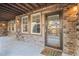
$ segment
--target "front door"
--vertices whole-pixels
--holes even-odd
[[[51,15],[47,15],[46,20],[46,34],[45,32],[46,36],[46,46],[48,46],[54,48],[61,49],[61,26],[60,15],[58,14],[53,14]]]

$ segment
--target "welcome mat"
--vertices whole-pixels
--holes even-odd
[[[47,47],[46,48],[45,47],[41,53],[42,54],[48,56],[61,56],[62,55],[62,51],[51,48]]]

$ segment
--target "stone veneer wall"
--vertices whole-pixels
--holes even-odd
[[[73,11],[74,5],[72,8],[68,8],[68,10],[66,7],[66,12],[64,8],[64,10],[63,19],[64,17],[63,22],[63,52],[68,54],[71,55],[76,55],[77,42],[75,41],[77,41],[76,32],[76,23],[77,17],[73,17],[76,15],[77,16],[78,11],[76,10],[77,11]],[[72,15],[74,16],[69,16]]]
[[[0,21],[0,36],[6,36],[8,34],[7,29],[7,21]]]
[[[78,18],[76,22],[76,29],[77,39],[77,43],[76,41],[77,45],[76,50],[76,55],[78,55],[79,57],[79,4],[77,4],[78,6],[78,15],[77,13]]]
[[[77,47],[76,40],[77,38],[76,38],[76,29],[75,29],[75,23],[76,23],[75,21],[71,21],[72,19],[75,20],[76,18],[74,19],[74,17],[71,17],[68,14],[70,10],[70,9],[68,9],[65,11],[65,9],[63,9],[62,23],[63,23],[63,32],[62,33],[63,33],[63,53],[69,54],[69,55],[75,55],[76,54],[76,47]],[[29,31],[29,34],[23,34],[23,33],[21,33],[21,16],[16,16],[16,37],[18,40],[23,40],[23,41],[26,41],[27,43],[31,43],[33,45],[38,47],[38,46],[42,48],[44,48],[45,47],[45,15],[46,13],[50,13],[56,11],[56,10],[62,10],[61,8],[56,6],[56,8],[54,8],[55,6],[54,7],[52,6],[52,7],[46,9],[47,9],[40,12],[42,13],[42,23],[41,23],[42,28],[41,29],[42,29],[41,35],[34,35],[30,33],[30,31]],[[71,12],[73,14],[72,12]],[[69,20],[71,20],[69,21]],[[70,7],[71,8],[71,7]],[[72,9],[71,9],[72,10]],[[75,15],[75,14],[74,14]],[[30,21],[30,20],[29,20]],[[30,26],[30,25],[29,25]],[[30,29],[30,28],[29,28]]]

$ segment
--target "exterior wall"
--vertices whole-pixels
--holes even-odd
[[[46,31],[45,26],[45,18],[46,14],[54,12],[60,10],[62,10],[60,7],[55,5],[56,6],[51,6],[41,10],[41,12],[40,10],[35,12],[35,11],[32,13],[27,15],[31,15],[31,14],[40,12],[41,13],[41,35],[31,34],[30,32],[31,32],[30,29],[31,31],[30,27],[31,25],[29,23],[29,28],[30,30],[29,29],[29,34],[25,34],[21,32],[21,16],[23,15],[17,16],[16,17],[16,36],[18,40],[22,40],[21,39],[26,41],[28,44],[29,42],[33,44],[31,45],[37,46],[38,48],[38,46],[43,49],[44,49],[45,45],[45,29]],[[28,20],[31,21],[31,19]],[[31,18],[31,17],[30,16],[30,18]]]
[[[77,41],[76,32],[76,21],[77,17],[73,17],[76,15],[77,16],[78,11],[74,12],[73,9],[74,5],[72,8],[67,9],[65,8],[64,10],[63,19],[64,17],[63,22],[63,52],[70,55],[76,55],[76,50],[77,46],[76,41]],[[66,12],[65,10],[66,9]],[[71,14],[70,15],[70,13],[71,13]],[[75,14],[74,15],[74,13],[75,13]],[[71,16],[72,15],[74,16]]]
[[[7,35],[8,31],[7,33],[7,22],[5,21],[0,21],[0,36],[4,36]]]
[[[77,17],[74,18],[73,16],[77,15],[75,14],[74,14],[71,12],[73,15],[71,18],[69,14],[68,16],[70,9],[64,8],[62,12],[63,12],[63,16],[60,16],[63,18],[61,19],[63,26],[62,24],[63,31],[62,32],[63,36],[62,34],[63,38],[62,37],[63,41],[63,56],[65,54],[72,55],[76,55],[77,50],[76,52],[77,47],[76,40],[77,42],[76,31],[76,27],[75,29],[76,25],[75,27],[76,21],[71,21],[72,19],[75,20]],[[37,46],[38,48],[38,46],[43,49],[45,46],[45,29],[46,31],[45,26],[45,15],[49,13],[56,12],[54,11],[62,10],[62,8],[58,6],[50,6],[52,7],[44,8],[46,9],[39,11],[35,11],[37,12],[41,12],[41,17],[42,15],[41,19],[42,23],[41,24],[42,28],[40,29],[42,30],[41,35],[34,35],[30,33],[30,29],[29,32],[29,34],[25,34],[21,32],[21,16],[23,15],[17,16],[16,17],[16,36],[17,40],[22,40],[28,42],[26,43],[31,43],[31,45]],[[28,14],[26,15],[31,15],[32,13]],[[30,28],[31,24],[30,26],[29,24],[29,30]],[[34,11],[33,13],[35,13]]]
[[[78,15],[77,13],[78,17],[78,18],[76,22],[76,28],[77,40],[77,46],[76,51],[76,55],[79,55],[79,29],[78,31],[79,27],[79,4],[77,4],[78,6]]]

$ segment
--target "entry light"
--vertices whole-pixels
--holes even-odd
[[[73,6],[73,11],[77,11],[78,10],[76,5],[74,8]]]
[[[18,23],[19,23],[19,20],[15,21]]]
[[[2,26],[5,26],[5,24],[2,24]]]

